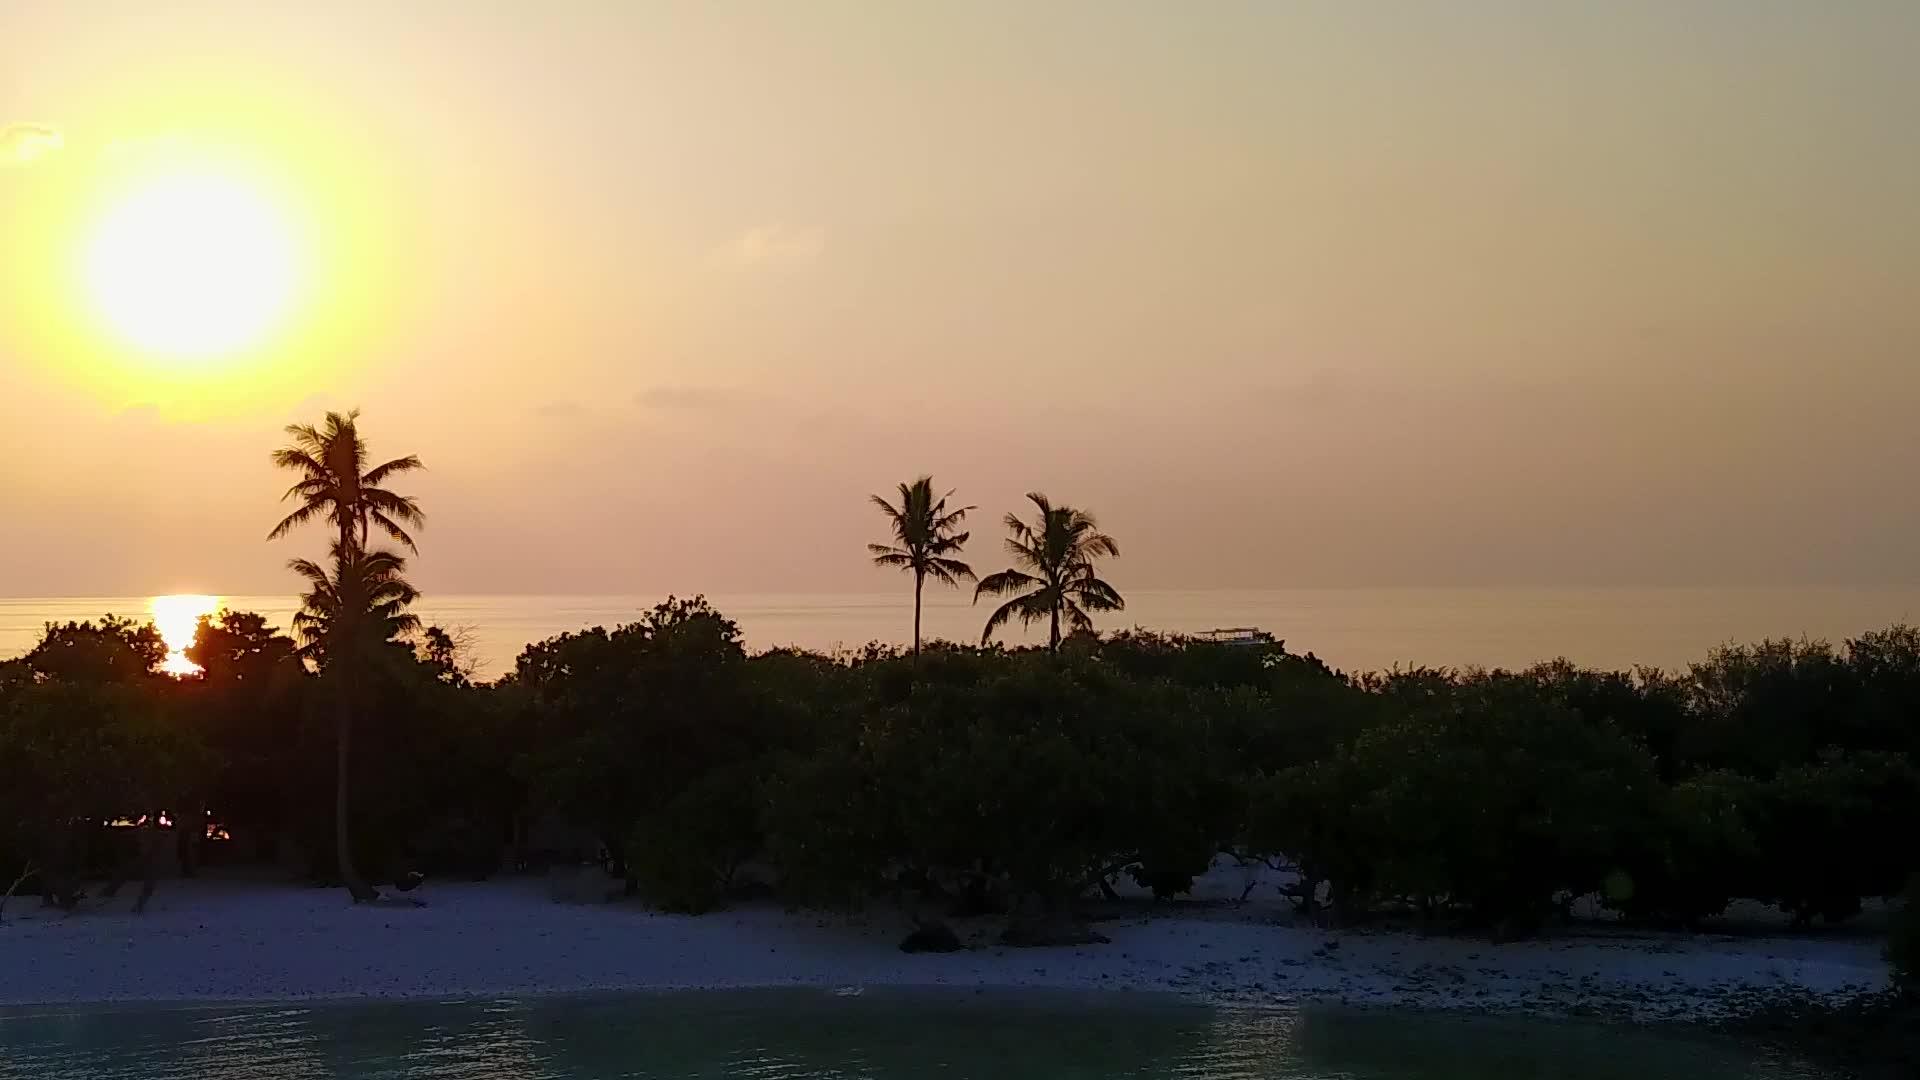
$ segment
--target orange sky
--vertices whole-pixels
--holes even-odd
[[[1126,552],[1109,577],[1119,586],[1920,581],[1920,160],[1919,6],[1902,0],[1556,3],[548,4],[34,4],[0,0],[0,515],[0,595],[290,590],[281,563],[321,541],[265,544],[284,482],[265,463],[284,423],[359,404],[376,452],[419,452],[433,469],[414,486],[432,515],[415,577],[429,591],[879,591],[899,584],[863,559],[882,525],[863,497],[926,470],[982,508],[973,560],[997,569],[997,518],[1031,488],[1095,510]],[[145,356],[110,333],[72,268],[123,189],[175,159],[239,177],[284,219],[301,252],[301,289],[270,336],[214,363]]]

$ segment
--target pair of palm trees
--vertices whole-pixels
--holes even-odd
[[[1028,494],[1038,513],[1031,523],[1010,512],[1003,520],[1009,533],[1005,543],[1017,566],[978,580],[968,564],[955,558],[971,535],[960,528],[973,506],[947,508],[952,492],[936,497],[929,476],[898,485],[898,506],[877,494],[870,498],[886,515],[893,533],[893,544],[869,544],[875,564],[910,571],[914,577],[914,653],[921,651],[922,592],[927,577],[956,588],[962,579],[976,581],[975,602],[982,596],[1012,596],[989,616],[982,635],[982,645],[990,641],[996,629],[1016,618],[1025,626],[1044,621],[1049,624],[1049,648],[1059,649],[1063,622],[1072,630],[1092,629],[1091,612],[1122,611],[1125,602],[1114,588],[1096,575],[1095,560],[1120,555],[1116,541],[1100,531],[1092,515],[1068,506],[1055,506],[1043,493]]]
[[[406,559],[398,553],[369,546],[375,529],[416,554],[418,549],[407,529],[423,526],[425,517],[416,501],[382,486],[392,477],[423,468],[419,458],[409,455],[367,469],[368,455],[357,428],[358,412],[328,413],[320,426],[292,425],[285,430],[293,442],[273,454],[274,463],[301,476],[282,498],[299,504],[268,536],[276,540],[309,521],[325,521],[334,531],[328,567],[303,558],[288,564],[308,585],[292,624],[300,640],[299,656],[312,662],[331,686],[336,715],[336,853],[340,876],[356,902],[375,900],[379,894],[361,877],[353,861],[350,840],[350,759],[354,715],[363,685],[391,655],[391,643],[419,629],[418,619],[408,609],[419,594],[404,577]]]

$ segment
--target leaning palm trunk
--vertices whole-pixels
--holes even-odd
[[[360,877],[352,856],[350,825],[350,784],[349,773],[353,719],[353,702],[350,681],[342,687],[337,717],[336,744],[337,753],[335,814],[336,854],[339,874],[355,903],[378,900],[378,894]]]
[[[0,893],[0,924],[4,924],[4,913],[6,905],[20,888],[38,872],[38,867],[33,861],[29,860],[18,875],[4,893]]]
[[[140,861],[141,888],[132,908],[134,914],[143,914],[157,887],[157,867],[163,842],[158,831],[159,812],[157,809],[149,813],[148,822],[141,832],[138,856]]]
[[[336,777],[335,808],[336,858],[339,874],[356,902],[379,898],[359,874],[352,859],[350,794],[354,711],[359,703],[358,686],[380,663],[379,650],[418,630],[418,619],[406,610],[418,594],[400,575],[406,560],[391,552],[342,549],[336,544],[332,571],[308,560],[296,559],[289,565],[310,583],[293,624],[304,642],[298,655],[319,665],[327,686],[336,694]]]

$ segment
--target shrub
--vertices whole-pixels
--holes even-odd
[[[627,847],[626,870],[644,899],[663,910],[686,913],[702,913],[720,907],[741,865],[764,847],[759,825],[760,786],[755,777],[743,770],[725,770],[704,776],[656,812],[645,816],[636,826]]]
[[[1755,881],[1758,847],[1752,820],[1759,785],[1735,773],[1716,771],[1700,774],[1658,793],[1654,827],[1638,839],[1624,863],[1625,890],[1611,890],[1604,896],[1609,905],[1636,921],[1689,925],[1720,914]]]
[[[1897,895],[1915,865],[1908,845],[1891,841],[1885,823],[1915,820],[1920,812],[1920,782],[1906,757],[1875,752],[1829,753],[1815,763],[1783,769],[1772,781],[1761,786],[1758,834],[1764,873],[1749,894],[1775,903],[1803,927],[1817,916],[1834,923],[1858,914],[1863,897]]]

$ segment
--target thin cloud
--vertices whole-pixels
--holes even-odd
[[[66,143],[59,129],[49,125],[34,123],[12,123],[0,127],[0,165],[27,165],[62,149]]]
[[[736,387],[689,385],[660,385],[643,390],[635,395],[635,403],[643,407],[665,411],[702,411],[723,409],[755,401],[759,396],[752,391]]]
[[[187,144],[180,136],[171,134],[150,134],[117,138],[108,143],[101,152],[103,157],[112,160],[133,160],[175,153]]]
[[[717,265],[741,269],[808,264],[817,260],[824,252],[827,239],[826,229],[820,225],[794,226],[774,224],[746,228],[713,252],[712,261]]]

